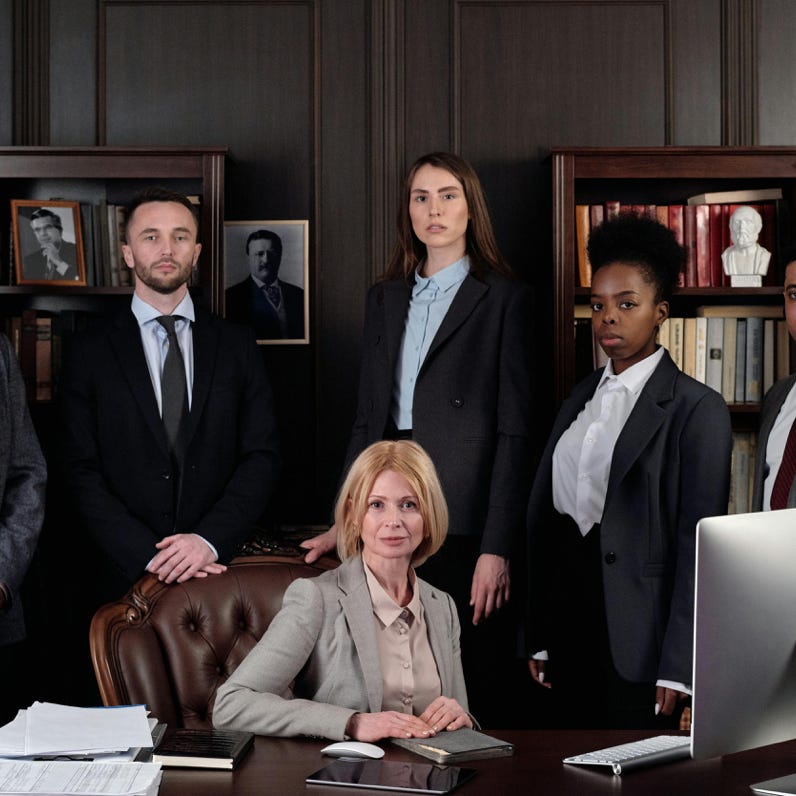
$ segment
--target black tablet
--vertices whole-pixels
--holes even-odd
[[[370,788],[380,790],[410,792],[420,794],[447,794],[474,776],[476,769],[440,765],[433,763],[402,762],[379,760],[364,760],[338,759],[306,778],[306,784]]]

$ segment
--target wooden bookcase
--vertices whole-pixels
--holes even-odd
[[[59,199],[87,201],[98,196],[109,202],[124,204],[139,190],[150,185],[159,185],[200,197],[201,238],[203,247],[199,262],[197,296],[204,305],[215,311],[222,307],[223,287],[223,268],[224,167],[227,149],[222,147],[87,147],[65,148],[37,147],[0,147],[0,260],[4,270],[14,265],[10,262],[10,199]],[[57,312],[64,308],[81,308],[113,301],[112,295],[130,295],[131,287],[34,286],[0,287],[0,314],[26,307]]]
[[[554,386],[557,405],[567,396],[583,373],[576,373],[575,354],[574,316],[576,304],[588,304],[589,290],[578,286],[575,210],[577,204],[593,204],[616,199],[628,204],[667,204],[684,203],[687,197],[705,192],[775,187],[782,188],[785,208],[796,209],[796,148],[770,147],[655,147],[651,148],[557,148],[552,150],[553,238],[554,275],[553,298],[554,346]],[[696,307],[703,304],[782,304],[781,267],[775,252],[770,265],[778,274],[776,286],[759,288],[693,287],[679,289],[672,303],[672,315],[692,316]],[[734,428],[755,428],[759,404],[730,404]],[[778,218],[778,223],[791,225],[791,219],[786,216]]]

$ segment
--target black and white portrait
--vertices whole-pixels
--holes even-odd
[[[85,272],[80,222],[80,207],[78,202],[47,200],[12,200],[12,218],[17,284],[50,284],[85,285]]]
[[[308,292],[308,221],[232,221],[225,223],[225,318],[253,327],[258,343],[309,343]]]

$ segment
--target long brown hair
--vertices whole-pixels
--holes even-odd
[[[413,165],[407,175],[403,185],[397,221],[398,229],[398,242],[382,279],[402,279],[409,281],[419,264],[426,257],[426,247],[415,235],[412,225],[409,210],[411,187],[418,169],[426,165],[446,170],[456,178],[462,185],[470,217],[467,228],[465,250],[471,261],[471,273],[480,278],[488,269],[507,277],[513,276],[511,270],[499,250],[491,223],[484,193],[479,178],[470,164],[458,155],[444,152],[433,152],[420,157]]]

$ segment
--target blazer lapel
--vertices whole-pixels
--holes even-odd
[[[488,291],[490,287],[469,274],[463,281],[430,346],[421,369],[421,372],[437,351],[452,334],[464,323]]]
[[[420,596],[425,612],[425,620],[431,648],[437,667],[440,678],[441,688],[441,694],[450,695],[453,687],[452,661],[449,640],[442,630],[450,625],[450,621],[446,616],[447,607],[444,601],[439,598],[435,589],[424,581],[417,578],[417,582],[420,586]]]
[[[612,488],[619,484],[633,464],[639,457],[666,418],[668,412],[661,405],[672,400],[674,393],[674,384],[679,371],[665,352],[664,356],[642,390],[634,407],[617,440],[610,470],[606,503],[610,500]]]
[[[194,435],[203,411],[215,372],[214,364],[217,356],[219,344],[219,328],[210,323],[209,317],[201,312],[197,312],[196,319],[192,326],[193,348],[193,382],[191,398],[191,406],[185,440],[186,449]]]
[[[779,394],[775,403],[767,405],[766,409],[761,418],[758,439],[759,450],[764,451],[772,428],[781,408],[789,393],[796,379],[796,375],[792,375],[788,379],[786,386]]]
[[[119,362],[120,369],[127,381],[134,399],[137,403],[147,425],[165,454],[168,454],[168,445],[155,394],[145,357],[138,324],[133,313],[129,311],[118,316],[109,333],[111,347]]]
[[[370,710],[374,712],[382,711],[383,695],[383,687],[378,648],[375,635],[372,605],[360,556],[345,562],[338,567],[338,586],[344,593],[340,603],[345,615],[363,673]]]

